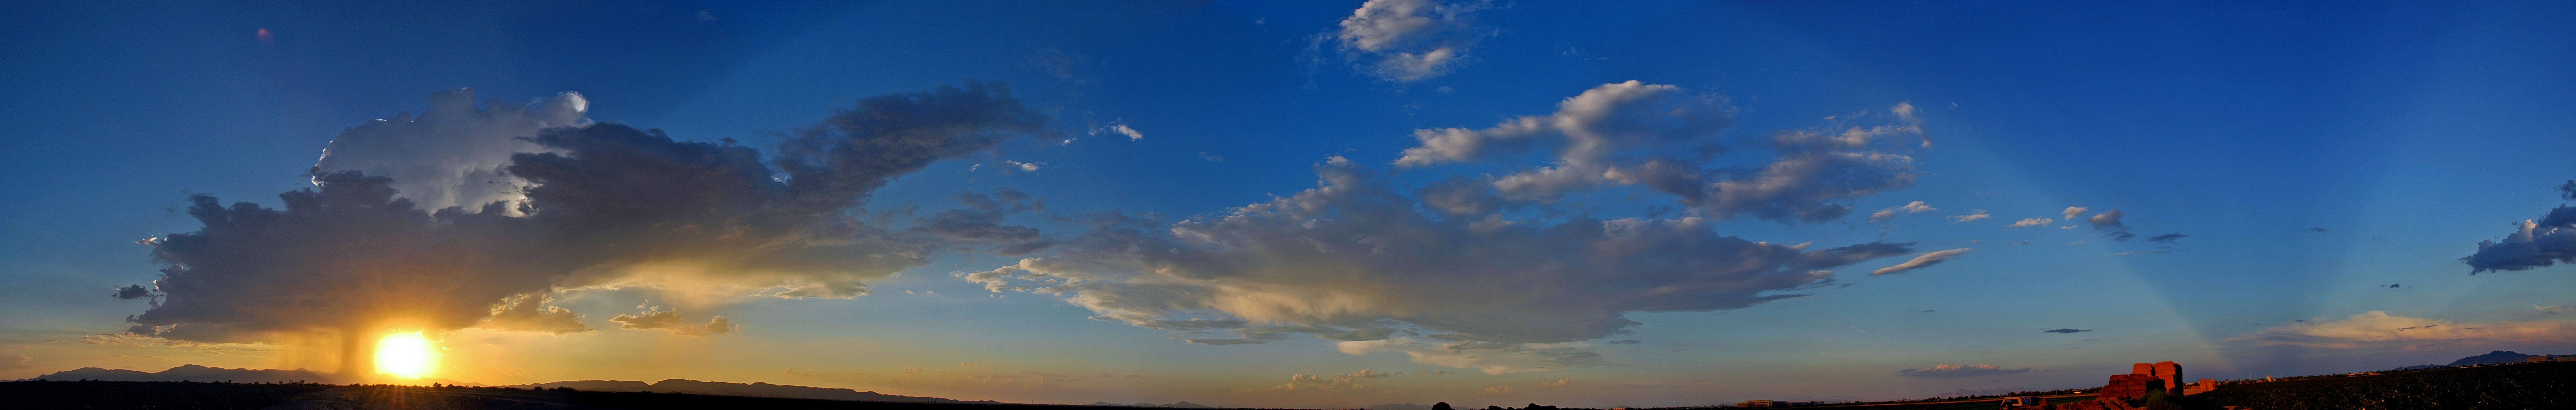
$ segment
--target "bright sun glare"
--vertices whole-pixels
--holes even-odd
[[[379,373],[389,374],[405,378],[419,378],[428,374],[434,366],[434,346],[419,332],[399,332],[386,335],[378,343],[375,356],[376,367]]]

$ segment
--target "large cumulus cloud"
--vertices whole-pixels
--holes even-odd
[[[739,145],[675,140],[661,132],[605,122],[543,128],[515,139],[501,160],[414,161],[418,164],[453,164],[451,169],[415,172],[399,167],[381,168],[392,175],[476,175],[478,167],[496,163],[498,180],[446,179],[460,186],[419,198],[402,178],[371,174],[372,166],[317,167],[314,188],[280,194],[282,209],[195,195],[188,210],[204,227],[145,241],[166,265],[155,285],[159,304],[131,319],[133,334],[203,342],[254,341],[279,332],[327,331],[356,332],[389,325],[447,330],[482,323],[499,328],[561,332],[586,330],[572,313],[544,306],[543,293],[566,288],[680,285],[692,289],[756,292],[782,297],[848,298],[868,293],[866,282],[926,263],[925,237],[863,225],[854,213],[874,189],[933,162],[977,153],[1016,136],[1045,133],[1045,117],[1023,106],[1000,85],[973,84],[864,98],[816,124],[787,132],[774,157]],[[471,140],[334,143],[330,158],[399,158],[405,155],[451,156],[445,149],[488,142],[489,129],[438,122],[493,122],[493,111],[455,111],[452,93],[441,93],[429,114],[410,119],[402,138]],[[468,195],[486,184],[512,185],[515,199]],[[362,140],[387,135],[359,127],[346,136]],[[468,200],[487,201],[440,208],[423,205]],[[579,111],[545,111],[553,121]]]
[[[1552,343],[1603,337],[1637,324],[1623,315],[1637,311],[1705,311],[1738,308],[1797,295],[1777,293],[1824,281],[1830,268],[1911,251],[1903,244],[1874,243],[1826,249],[1751,241],[1714,233],[1708,219],[1570,219],[1557,223],[1483,224],[1477,220],[1436,217],[1372,171],[1338,159],[1318,166],[1319,186],[1293,195],[1163,227],[1125,220],[1058,245],[1060,249],[993,271],[967,274],[994,286],[1060,295],[1111,320],[1168,330],[1205,331],[1211,326],[1174,327],[1176,319],[1217,318],[1244,320],[1237,333],[1269,334],[1277,326],[1292,326],[1311,334],[1360,336],[1349,340],[1384,339],[1397,326],[1432,332],[1435,339],[1508,343]]]
[[[2551,266],[2557,263],[2576,263],[2576,207],[2561,206],[2553,209],[2538,219],[2522,221],[2517,231],[2499,240],[2480,241],[2475,253],[2461,260],[2472,267],[2472,274],[2490,271],[2516,271]]]
[[[431,210],[461,206],[472,212],[491,202],[523,200],[524,182],[500,170],[516,153],[545,151],[544,147],[525,138],[544,128],[585,124],[588,101],[578,93],[567,92],[528,104],[514,104],[498,99],[483,102],[484,107],[476,108],[475,93],[469,87],[432,93],[429,108],[416,116],[407,112],[346,129],[331,142],[313,168],[319,172],[355,171],[395,179],[391,186],[420,207]]]

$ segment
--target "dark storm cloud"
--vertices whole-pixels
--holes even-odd
[[[150,291],[141,285],[129,285],[129,286],[116,289],[112,296],[122,299],[134,299],[147,297],[151,295]]]
[[[2472,274],[2490,271],[2516,271],[2551,266],[2557,263],[2576,263],[2576,207],[2562,206],[2553,209],[2537,220],[2527,220],[2520,224],[2517,231],[2500,240],[2481,241],[2475,253],[2460,260],[2472,267]]]
[[[1039,229],[1023,226],[1007,225],[1003,222],[1011,213],[1043,210],[1044,205],[1032,200],[1029,195],[1015,190],[1004,189],[989,195],[963,191],[952,198],[967,207],[940,212],[929,218],[916,221],[916,231],[963,242],[997,244],[996,253],[1006,256],[1024,255],[1050,246],[1054,243],[1044,239]]]
[[[969,155],[1021,135],[1044,134],[1045,117],[1022,105],[999,85],[971,84],[866,98],[812,126],[791,130],[773,158],[747,147],[675,140],[661,132],[611,123],[548,128],[521,139],[537,148],[511,154],[498,171],[521,182],[524,199],[427,210],[397,190],[394,178],[317,167],[314,188],[280,194],[283,209],[244,202],[226,206],[212,196],[196,195],[187,211],[204,225],[200,230],[147,240],[156,258],[167,263],[157,284],[163,303],[131,319],[137,335],[192,341],[260,340],[265,332],[362,331],[391,322],[431,329],[461,328],[486,319],[541,319],[531,330],[565,332],[567,313],[526,297],[562,288],[686,284],[693,289],[736,290],[792,298],[846,298],[867,294],[866,282],[926,263],[924,238],[864,225],[853,214],[875,188],[939,160]],[[400,153],[364,152],[365,145],[334,146],[334,156],[383,158]],[[731,329],[729,323],[696,325],[701,333]],[[424,132],[423,138],[455,135]]]

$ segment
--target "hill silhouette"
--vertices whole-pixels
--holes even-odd
[[[941,398],[892,395],[842,388],[830,388],[762,383],[737,383],[700,381],[674,378],[648,384],[640,381],[585,380],[515,385],[500,387],[539,388],[570,388],[583,391],[679,393],[713,395],[860,401],[957,404],[998,404],[999,402],[986,400],[972,401]]]
[[[340,378],[330,374],[301,369],[290,370],[270,369],[231,369],[188,364],[156,372],[146,372],[134,370],[87,367],[44,375],[22,380],[50,380],[61,381],[84,380],[117,381],[226,381],[240,383],[286,383],[290,382],[341,383]]]
[[[1086,406],[1111,407],[1151,407],[1174,408],[1212,408],[1214,407],[1184,401],[1167,404],[1159,404],[1147,402],[1134,403],[1130,404],[1114,403],[1101,401],[1092,403]]]
[[[2516,352],[2498,350],[2488,354],[2466,357],[2455,361],[2447,365],[2455,367],[2462,366],[2494,364],[2517,363],[2523,362],[2527,357],[2534,357],[2539,355],[2520,354]]]

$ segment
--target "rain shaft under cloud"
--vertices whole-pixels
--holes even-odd
[[[571,312],[544,307],[545,298],[525,296],[567,288],[681,284],[794,298],[849,298],[869,293],[866,282],[926,263],[925,237],[863,225],[853,214],[875,188],[937,161],[973,154],[1018,136],[1046,133],[1045,117],[1022,105],[1002,85],[973,84],[866,98],[812,126],[791,130],[771,158],[741,145],[677,141],[661,132],[608,123],[553,127],[513,136],[488,122],[527,121],[507,106],[478,111],[456,104],[457,91],[434,96],[431,114],[353,128],[332,149],[332,159],[370,158],[342,169],[330,158],[312,174],[317,187],[280,194],[283,209],[246,202],[225,205],[209,194],[192,197],[188,211],[204,228],[144,241],[167,266],[155,286],[153,308],[132,318],[134,334],[184,341],[225,342],[270,340],[279,332],[368,332],[384,326],[453,330],[493,318],[488,327],[555,332],[584,331]],[[424,200],[403,189],[411,179],[470,185]],[[523,149],[473,151],[475,155],[506,155],[506,160],[458,155],[449,148],[517,145]],[[520,198],[497,198],[474,186],[509,183]],[[433,209],[420,205],[464,198],[487,202]],[[484,165],[498,163],[497,180],[474,180]],[[578,103],[568,111],[539,110],[553,122],[579,112]]]

